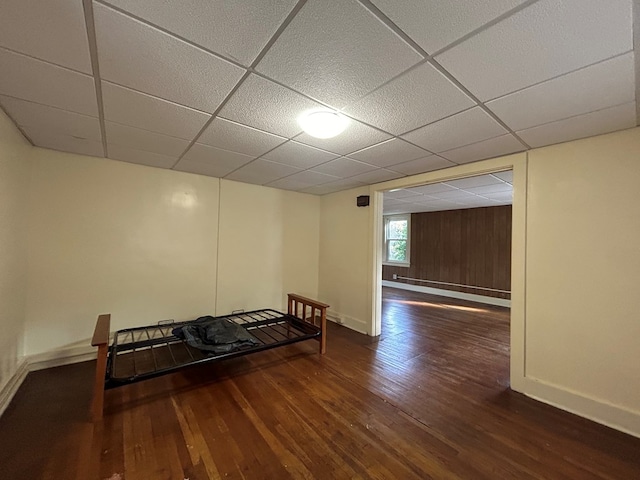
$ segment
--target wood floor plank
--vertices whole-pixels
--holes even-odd
[[[106,392],[104,422],[94,425],[88,421],[93,363],[89,362],[30,373],[0,422],[0,477],[15,480],[59,479],[104,480],[119,475],[122,480],[297,479],[503,479],[640,479],[640,440],[519,395],[509,389],[509,309],[384,288],[383,295],[383,334],[375,340],[330,322],[327,355],[318,356],[316,342],[307,342],[209,365],[204,365]]]

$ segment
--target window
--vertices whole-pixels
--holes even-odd
[[[384,217],[384,243],[385,247],[384,262],[388,264],[401,265],[409,266],[410,240],[410,215],[392,215]]]

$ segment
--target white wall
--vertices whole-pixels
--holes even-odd
[[[230,181],[222,180],[221,191],[220,232],[218,278],[217,313],[222,314],[241,309],[246,311],[267,307],[281,309],[286,308],[286,293],[294,292],[314,298],[318,295],[318,281],[320,197]]]
[[[112,329],[146,324],[169,318],[181,320],[212,312],[215,307],[218,206],[219,179],[146,167],[120,162],[34,148],[30,206],[26,353],[30,355],[71,346],[90,337],[98,314],[112,313]]]
[[[292,291],[313,297],[317,297],[320,197],[119,162],[34,148],[30,198],[27,320],[26,325],[26,353],[44,359],[61,355],[60,350],[66,348],[69,355],[86,348],[98,313],[112,313],[112,330],[153,323],[166,318],[182,320],[213,313],[223,314],[235,309],[284,308],[286,293]]]
[[[362,187],[322,196],[321,226],[319,298],[330,305],[329,317],[363,333],[369,333],[369,318],[371,314],[371,303],[370,288],[372,277],[369,267],[371,256],[369,233],[371,229],[370,222],[370,207],[356,207],[356,196],[369,194],[369,187]]]
[[[29,153],[32,148],[1,109],[0,112],[0,393],[16,372],[20,358],[23,353],[23,343],[26,301],[26,238],[27,198],[30,163]]]
[[[562,388],[593,400],[612,404],[640,415],[640,296],[637,292],[640,276],[640,128],[535,150],[529,153],[527,228],[527,377]]]

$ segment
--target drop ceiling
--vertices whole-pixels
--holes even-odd
[[[637,126],[637,61],[634,56],[632,0],[484,0],[480,1],[390,0],[272,0],[167,2],[158,0],[49,0],[42,2],[3,0],[0,13],[0,106],[35,146],[316,194],[324,194],[580,138]],[[321,106],[340,110],[352,120],[347,130],[336,138],[320,140],[303,133],[296,120],[303,111]]]
[[[512,184],[513,180],[512,171],[504,171],[495,173],[475,176],[444,182],[403,189],[397,189],[385,192],[384,197],[383,209],[384,215],[427,212],[497,206],[512,204],[513,192]]]

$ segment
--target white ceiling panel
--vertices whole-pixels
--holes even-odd
[[[403,135],[404,138],[431,151],[438,153],[508,133],[505,129],[478,106],[470,109]]]
[[[327,139],[320,139],[303,132],[295,138],[296,141],[342,155],[346,155],[361,149],[391,138],[391,135],[375,129],[355,120],[350,120],[348,127],[343,133],[335,137]]]
[[[477,0],[473,1],[463,0],[412,0],[400,2],[393,0],[371,0],[378,8],[427,52],[433,54],[467,34],[522,4],[526,0]]]
[[[174,3],[160,0],[108,0],[109,3],[208,49],[247,66],[251,64],[295,5],[296,0],[258,0],[235,2],[231,3],[223,0],[181,0],[177,9]]]
[[[531,127],[633,101],[635,97],[634,53],[629,53],[533,86],[490,102],[486,105],[514,130],[522,130]]]
[[[321,107],[321,105],[284,87],[256,75],[250,75],[225,105],[220,112],[221,117],[268,132],[290,138],[303,131],[297,121],[302,112]]]
[[[107,144],[108,158],[142,165],[168,169],[173,167],[177,160],[177,156],[169,156],[156,153],[143,151],[123,146],[112,144]]]
[[[442,65],[483,101],[489,100],[514,91],[626,52],[632,49],[632,25],[631,0],[541,0],[456,46],[436,58]]]
[[[33,132],[53,133],[101,142],[101,132],[98,118],[67,111],[52,107],[0,95],[0,104],[16,123],[24,129],[28,129]]]
[[[202,112],[126,88],[107,82],[102,82],[102,91],[105,119],[110,121],[176,137],[191,140],[202,128],[211,116]]]
[[[431,153],[424,150],[400,139],[395,138],[351,154],[350,157],[379,167],[385,167],[427,156]]]
[[[223,177],[253,160],[253,157],[246,155],[196,143],[189,150],[181,159],[174,169],[187,172],[216,177]]]
[[[113,144],[138,150],[156,153],[173,157],[178,157],[185,151],[189,144],[189,141],[136,128],[111,122],[105,122],[105,128],[108,145]]]
[[[41,1],[9,0],[3,0],[0,12],[0,46],[8,48],[59,65],[89,74],[92,73],[82,1],[54,0]]]
[[[367,184],[372,184],[390,180],[403,177],[405,175],[386,169],[380,168],[380,169],[350,177],[350,179],[355,181],[360,182]]]
[[[0,48],[0,94],[6,95],[96,117],[98,116],[97,104],[93,77],[79,73]]]
[[[211,123],[198,139],[198,143],[204,144],[257,157],[281,144],[288,139],[278,136],[218,117]]]
[[[443,183],[435,183],[411,188],[406,190],[419,194],[431,196],[435,196],[441,193],[448,192],[456,189],[452,187]]]
[[[535,127],[518,132],[521,137],[533,147],[538,147],[577,139],[634,127],[636,123],[636,108],[634,102],[625,104],[554,122]]]
[[[500,179],[489,174],[485,175],[478,175],[470,177],[453,180],[444,182],[444,184],[460,189],[468,189],[474,187],[481,187],[491,185],[505,185]]]
[[[344,179],[333,182],[327,183],[321,185],[309,187],[305,188],[300,191],[311,194],[319,195],[323,195],[332,193],[353,188],[361,187],[365,185],[364,183],[355,181],[350,179]]]
[[[239,81],[245,70],[154,28],[148,26],[121,13],[96,3],[94,9],[100,71],[101,76],[106,80],[171,101],[207,112],[214,112],[226,96]]]
[[[389,169],[408,175],[412,175],[446,168],[457,165],[450,161],[436,155],[431,155],[425,157],[391,166]]]
[[[458,112],[473,106],[475,102],[453,84],[430,64],[424,64],[399,77],[345,109],[346,112],[365,122],[397,135],[401,134]]]
[[[263,159],[257,159],[226,176],[227,179],[242,182],[257,184],[266,184],[301,171],[298,169],[290,166],[273,162]]]
[[[421,56],[385,25],[355,0],[309,0],[257,66],[258,71],[313,98],[338,108],[356,100],[422,60]]]
[[[312,171],[328,174],[344,178],[372,171],[377,169],[377,167],[345,157],[341,157],[317,166],[312,169]]]
[[[338,177],[327,175],[321,173],[310,171],[303,171],[270,183],[266,186],[291,190],[298,190],[318,185],[321,185],[333,181],[338,180]]]
[[[413,200],[409,197],[423,196],[419,193],[412,190],[414,189],[396,189],[384,192],[385,203],[387,199],[396,200],[401,200],[405,202]]]
[[[336,158],[335,154],[327,152],[293,141],[289,141],[281,145],[264,155],[265,159],[295,167],[299,169],[307,169]]]
[[[478,195],[495,194],[493,193],[512,192],[512,187],[510,184],[502,182],[502,183],[483,186],[467,188],[467,191],[471,192]]]
[[[102,142],[98,140],[79,138],[69,135],[59,134],[53,131],[38,130],[25,127],[24,131],[36,146],[59,151],[91,156],[104,157],[104,152]]]
[[[456,163],[466,163],[505,155],[525,150],[525,148],[511,133],[462,147],[454,149],[441,153],[442,156]]]
[[[507,170],[509,171],[506,171],[494,173],[492,175],[508,183],[512,184],[513,182],[513,171],[511,170]]]

